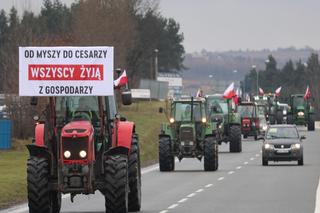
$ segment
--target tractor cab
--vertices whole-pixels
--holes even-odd
[[[241,117],[241,130],[244,137],[245,138],[247,138],[249,136],[254,136],[256,140],[258,135],[259,135],[260,125],[260,120],[258,114],[258,109],[256,104],[252,102],[242,102],[238,107],[238,111]]]

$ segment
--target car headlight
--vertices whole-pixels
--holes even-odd
[[[87,152],[83,150],[79,152],[79,156],[82,158],[85,158],[87,156]]]
[[[292,147],[296,149],[300,149],[301,148],[301,144],[297,143],[298,144],[293,144]]]
[[[174,118],[170,118],[169,121],[170,123],[174,123],[175,122]]]
[[[71,152],[69,151],[65,151],[64,154],[65,159],[66,158],[70,158],[71,156]]]
[[[283,110],[283,115],[287,115],[287,111],[285,110]]]
[[[298,112],[298,116],[302,117],[303,115],[304,117],[304,112]]]
[[[264,148],[267,149],[272,149],[272,145],[271,145],[267,143],[267,144],[264,145]]]
[[[202,123],[206,123],[207,121],[207,120],[204,116],[202,119]]]

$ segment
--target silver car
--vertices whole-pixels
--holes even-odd
[[[295,125],[270,125],[267,130],[264,138],[262,139],[264,140],[262,148],[262,165],[267,166],[269,161],[298,161],[298,165],[303,165],[303,149],[302,140],[306,138],[305,136],[299,136],[299,133]]]

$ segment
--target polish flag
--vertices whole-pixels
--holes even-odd
[[[278,96],[279,98],[280,94],[282,87],[280,87],[276,89],[275,94],[277,98]]]
[[[125,69],[124,72],[120,75],[118,79],[114,80],[114,86],[115,88],[119,88],[127,84],[128,82],[128,80],[127,75]]]
[[[304,96],[305,101],[306,100],[310,98],[311,96],[311,92],[309,86],[307,86],[306,92]]]
[[[236,97],[236,93],[234,87],[234,82],[230,84],[228,88],[224,91],[223,96],[223,98],[228,99],[230,99],[234,97],[235,95]]]
[[[264,92],[262,88],[259,88],[259,95],[262,96],[264,95]]]

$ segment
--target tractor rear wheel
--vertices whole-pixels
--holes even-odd
[[[230,152],[241,152],[242,150],[241,132],[241,130],[240,126],[231,126],[230,129],[230,136],[229,134],[230,140],[230,147],[229,145]]]
[[[216,171],[218,168],[218,144],[215,139],[214,137],[209,137],[205,139],[204,144],[204,170],[207,171]]]
[[[289,114],[288,116],[287,114],[287,124],[293,124],[294,123],[293,120],[293,115]]]
[[[140,155],[140,151],[139,147],[138,136],[134,135],[132,139],[132,143],[131,152],[129,156],[129,183],[130,191],[128,196],[129,204],[128,202],[128,207],[129,211],[140,211],[141,205],[141,174]]]
[[[281,111],[277,111],[276,116],[276,120],[277,124],[282,124],[283,122],[283,112]]]
[[[172,148],[170,138],[168,137],[161,137],[159,143],[159,165],[160,171],[173,171],[175,166],[174,156],[172,152]]]
[[[315,122],[312,116],[310,114],[307,126],[308,127],[308,131],[314,131],[315,129]]]
[[[128,213],[128,193],[129,189],[128,184],[128,163],[127,156],[119,155],[108,156],[105,165],[105,176],[106,188],[104,192],[105,200],[106,213]]]
[[[59,213],[61,206],[61,193],[54,191],[50,191],[48,186],[49,182],[49,172],[48,163],[47,159],[31,156],[27,162],[27,181],[28,199],[29,213],[41,213],[45,212],[52,213]]]

